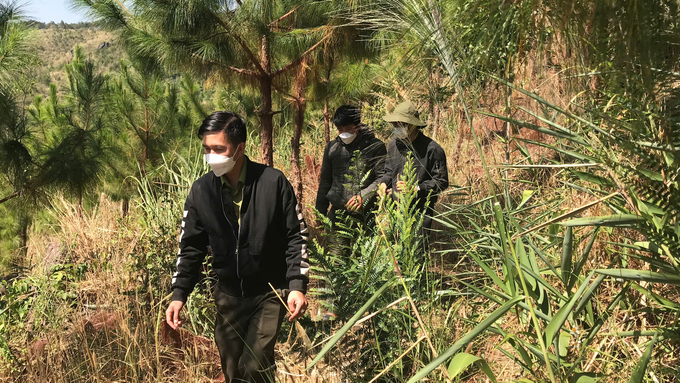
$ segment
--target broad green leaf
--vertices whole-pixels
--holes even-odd
[[[392,279],[383,285],[359,310],[329,341],[306,369],[308,370],[315,365],[318,361],[322,359],[324,355],[330,351],[330,350],[350,329],[364,314],[381,295],[385,291],[394,283],[395,279]]]
[[[504,262],[505,276],[506,285],[510,291],[510,295],[514,295],[516,293],[516,289],[514,281],[514,273],[512,269],[508,247],[507,233],[504,221],[502,209],[499,203],[497,202],[493,204],[494,217],[497,225],[497,229],[500,236],[500,239]]]
[[[581,161],[588,162],[596,162],[597,160],[596,158],[582,154],[577,152],[564,149],[560,146],[552,145],[537,141],[533,140],[526,139],[520,138],[515,138],[515,140],[528,143],[533,145],[540,146],[547,148],[574,158]]]
[[[631,287],[642,294],[647,296],[650,299],[656,301],[659,305],[674,309],[679,309],[680,305],[653,292],[651,289],[645,288],[634,282]]]
[[[633,246],[637,246],[641,249],[643,249],[650,252],[659,255],[666,255],[664,254],[663,254],[663,250],[659,248],[659,246],[652,242],[645,241],[643,242],[635,242]]]
[[[522,194],[522,199],[520,203],[517,207],[517,210],[521,209],[535,193],[537,191],[533,190],[524,190]]]
[[[496,222],[499,235],[500,233],[500,239],[504,258],[508,256],[507,243],[507,234],[503,217],[502,209],[499,203],[495,202],[493,206],[494,215]]]
[[[547,281],[538,274],[533,272],[529,267],[521,266],[524,273],[532,277],[540,284],[553,294],[554,296],[562,301],[567,301],[569,297],[567,297],[562,294],[554,287]],[[550,273],[549,271],[546,273]]]
[[[532,353],[541,363],[546,364],[546,356],[541,349],[532,345],[528,342],[521,339],[520,341],[528,351]],[[547,356],[550,361],[557,363],[559,363],[557,356],[549,351],[547,351]]]
[[[615,186],[614,182],[607,178],[596,175],[588,172],[584,172],[573,170],[569,173],[575,176],[584,181],[602,186],[611,187]]]
[[[532,269],[537,271],[541,275],[539,266],[538,266],[536,254],[532,247],[529,245],[528,252],[528,256]],[[545,293],[545,290],[543,286],[539,284],[537,287],[539,292],[538,303],[541,304],[543,303],[547,296]]]
[[[415,374],[407,383],[415,383],[426,376],[440,365],[444,363],[464,347],[471,341],[485,331],[489,327],[505,315],[505,313],[513,307],[525,297],[522,296],[517,296],[507,302],[497,309],[469,332],[458,340],[457,342],[438,357],[433,360]]]
[[[541,121],[552,127],[556,129],[572,135],[576,134],[575,133],[567,128],[556,123],[556,122],[549,120],[530,110],[519,106],[518,108],[523,111],[535,117]],[[552,117],[556,117],[557,114],[556,114]]]
[[[643,382],[647,366],[651,356],[653,348],[658,338],[658,335],[655,335],[652,339],[645,352],[637,364],[629,381],[629,383],[639,383]]]
[[[565,286],[568,286],[572,268],[573,242],[573,234],[572,227],[567,227],[563,240],[562,252],[561,261],[561,274],[562,280]]]
[[[636,169],[638,172],[652,180],[660,182],[665,182],[665,177],[661,173],[649,170],[638,166]]]
[[[448,369],[449,375],[452,379],[454,378],[463,372],[471,365],[475,363],[479,366],[482,371],[487,375],[492,382],[496,383],[497,381],[494,374],[491,370],[487,362],[483,359],[479,357],[463,352],[464,353],[459,353],[454,356],[450,364]]]
[[[659,339],[680,339],[680,334],[676,329],[672,328],[668,330],[654,331],[650,330],[646,331],[639,331],[639,330],[619,332],[613,333],[618,337],[641,337],[656,336],[658,335]]]
[[[558,277],[558,275],[557,271],[552,264],[548,259],[546,255],[537,245],[533,243],[533,239],[530,237],[528,237],[529,244],[535,252],[538,257],[545,263],[556,277]],[[535,236],[538,237],[540,236]]]
[[[525,248],[521,238],[518,238],[516,242],[515,250],[521,265],[526,268],[531,269],[537,274],[539,273],[539,270],[534,270],[532,265],[525,250]],[[531,290],[534,291],[537,284],[535,279],[531,276],[527,274],[526,279],[530,286],[531,286]]]
[[[568,349],[571,337],[570,333],[567,331],[562,330],[559,337],[558,338],[558,350],[559,356],[563,358],[567,356],[568,352]]]
[[[599,275],[595,280],[588,288],[584,294],[576,307],[573,312],[577,315],[585,307],[589,307],[588,304],[595,291],[599,286],[604,279],[604,275]]]
[[[674,284],[680,284],[680,276],[678,275],[641,270],[621,269],[597,269],[596,272],[600,274],[623,279],[661,283]]]
[[[570,383],[596,383],[605,377],[606,377],[606,375],[587,372],[589,373],[578,373],[574,374],[574,375],[570,381]]]
[[[645,218],[634,214],[617,214],[613,215],[579,218],[560,223],[561,225],[569,227],[580,226],[602,226],[611,227],[631,225],[640,222],[645,221]]]
[[[660,216],[666,213],[665,212],[665,211],[658,206],[652,203],[650,203],[640,200],[636,200],[638,207],[641,212],[649,215],[653,215],[655,214]]]
[[[577,291],[565,305],[555,314],[553,318],[547,326],[545,331],[546,341],[546,345],[552,344],[554,338],[565,322],[579,298],[583,293],[588,285],[588,283],[593,275],[592,271]]]

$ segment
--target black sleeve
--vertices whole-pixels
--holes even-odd
[[[308,277],[310,267],[307,249],[307,243],[309,232],[304,219],[301,207],[297,201],[295,194],[291,185],[282,173],[281,178],[281,189],[282,202],[286,231],[287,243],[286,257],[287,269],[286,276],[290,290],[299,291],[305,293],[307,289]]]
[[[332,186],[332,165],[329,156],[329,150],[332,143],[326,144],[323,157],[318,190],[316,200],[315,208],[323,215],[327,215],[330,203],[327,198],[327,194]]]
[[[374,172],[374,181],[362,190],[360,194],[363,200],[369,197],[374,193],[384,177],[387,152],[385,145],[382,141],[376,139],[375,141],[371,146],[370,161],[368,162],[370,167],[368,170]]]
[[[428,194],[432,191],[433,195],[439,194],[449,186],[448,173],[445,153],[441,147],[437,145],[428,156],[428,168],[427,170],[431,176],[431,179],[424,181],[419,184],[418,198],[426,198]]]
[[[178,256],[175,272],[172,279],[172,300],[186,302],[188,296],[192,291],[200,276],[201,266],[207,253],[208,235],[199,219],[194,202],[196,192],[193,186],[185,203],[182,223]]]

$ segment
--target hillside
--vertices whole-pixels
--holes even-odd
[[[124,57],[123,49],[115,43],[113,34],[97,28],[72,28],[67,23],[65,28],[54,26],[50,28],[38,29],[34,31],[36,37],[34,41],[38,56],[41,61],[41,66],[36,69],[36,80],[37,94],[48,95],[50,82],[57,84],[59,89],[67,85],[67,79],[63,69],[65,64],[72,59],[72,51],[75,45],[80,45],[88,58],[93,60],[97,69],[103,73],[115,71],[119,68],[119,60]],[[101,45],[109,42],[110,45],[98,49]]]

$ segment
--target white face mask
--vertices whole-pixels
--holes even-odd
[[[236,156],[229,157],[217,154],[209,153],[211,154],[205,154],[205,159],[212,169],[216,176],[220,177],[225,174],[232,170],[236,162],[234,158]]]
[[[357,135],[356,133],[352,133],[344,132],[339,134],[340,139],[346,144],[351,144],[349,143],[353,142]]]
[[[402,139],[406,139],[408,136],[408,131],[405,127],[401,126],[398,126],[393,128],[393,133],[397,138]]]

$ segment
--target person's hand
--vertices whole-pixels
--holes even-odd
[[[289,321],[293,321],[303,316],[306,310],[308,304],[306,298],[302,292],[293,290],[289,293],[287,301],[289,310],[291,314]]]
[[[166,321],[173,330],[177,330],[180,326],[181,327],[183,322],[179,319],[179,314],[181,310],[185,303],[181,301],[172,301],[169,305],[166,311]]]
[[[406,192],[407,190],[407,184],[403,181],[399,180],[401,181],[397,181],[396,186],[397,192],[402,193]]]
[[[357,211],[362,207],[363,201],[360,195],[356,195],[349,200],[346,205],[347,210],[351,212],[355,212]]]
[[[385,197],[385,196],[387,193],[387,186],[385,183],[381,183],[378,185],[377,192],[378,196],[381,198]]]

